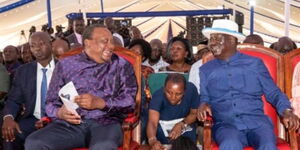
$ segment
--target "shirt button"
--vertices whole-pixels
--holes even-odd
[[[239,115],[234,115],[237,117],[239,117]]]
[[[233,86],[230,86],[230,89],[233,89]]]
[[[229,73],[228,75],[229,77],[233,75]]]
[[[235,102],[233,105],[234,106],[236,106]]]

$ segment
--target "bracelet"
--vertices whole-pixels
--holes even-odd
[[[151,145],[151,142],[156,140],[158,139],[154,136],[155,137],[152,137],[148,139],[148,144]]]
[[[180,121],[184,124],[184,127],[185,129],[188,125],[184,120]]]

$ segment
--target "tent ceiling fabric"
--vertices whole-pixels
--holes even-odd
[[[230,8],[243,12],[245,17],[244,34],[248,36],[250,23],[249,18],[249,6],[247,0],[213,0],[209,1],[205,0],[103,0],[105,12],[133,12],[162,11],[211,9]],[[14,45],[22,44],[28,40],[29,30],[32,25],[35,25],[39,31],[42,25],[47,23],[46,0],[35,0],[35,1],[9,11],[0,14],[1,19],[0,24],[0,51],[9,44]],[[284,35],[284,0],[256,0],[254,32],[262,36],[267,43],[273,43],[280,37]],[[148,35],[146,39],[149,41],[155,38],[161,39],[163,42],[167,42],[169,28],[172,28],[172,35],[175,36],[186,27],[185,17],[155,17],[153,18],[146,17],[142,18],[133,18],[132,22],[139,27],[144,36]],[[52,16],[52,22],[53,26],[61,24],[66,27],[67,25],[67,20],[65,15],[72,12],[77,12],[80,10],[83,12],[101,12],[100,0],[51,0]],[[300,45],[300,2],[295,0],[291,0],[290,17],[290,37]],[[21,29],[25,31],[26,38],[20,36]],[[7,0],[0,0],[2,3],[7,3]]]

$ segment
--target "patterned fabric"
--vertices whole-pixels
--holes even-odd
[[[281,116],[284,110],[291,107],[291,105],[288,99],[275,84],[266,67],[261,59],[243,54],[239,52],[237,52],[226,61],[216,59],[208,62],[201,67],[200,68],[200,83],[201,103],[205,102],[210,104],[212,108],[214,122],[217,124],[222,122],[231,124],[240,130],[247,129],[252,129],[265,124],[271,124],[270,118],[269,118],[264,114],[262,96],[264,94],[266,98],[277,110],[277,111]]]
[[[135,97],[137,90],[137,83],[133,69],[130,63],[114,54],[112,57],[110,62],[99,64],[92,60],[83,52],[82,53],[62,59],[56,66],[52,78],[47,95],[46,110],[48,116],[56,120],[56,114],[58,110],[62,105],[62,103],[58,95],[58,90],[66,84],[71,81],[73,82],[79,94],[88,93],[101,98],[106,102],[106,107],[101,110],[88,110],[80,108],[76,109],[82,119],[94,119],[100,124],[106,125],[121,122],[125,118],[127,113],[134,111]]]

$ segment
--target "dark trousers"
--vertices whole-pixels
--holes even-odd
[[[6,150],[23,150],[24,148],[24,146],[25,138],[37,129],[35,127],[35,122],[39,120],[34,117],[33,116],[28,118],[23,118],[16,122],[19,124],[19,125],[22,132],[21,134],[16,131],[15,132],[15,137],[16,139],[12,142],[6,142],[4,139],[3,142],[3,149]]]
[[[254,129],[239,130],[234,126],[229,124],[223,123],[222,122],[219,126],[214,129],[214,138],[217,143],[218,143],[219,147],[220,150],[241,150],[246,146],[250,146],[257,150],[277,150],[276,143],[276,138],[274,134],[273,127],[269,125],[263,125]]]
[[[67,150],[75,148],[89,147],[89,150],[117,150],[118,146],[121,145],[123,135],[122,130],[120,124],[114,124],[103,126],[105,125],[99,125],[96,121],[90,120],[84,120],[81,124],[77,125],[73,125],[62,121],[58,121],[51,123],[44,128],[39,130],[28,137],[25,142],[25,150]]]

